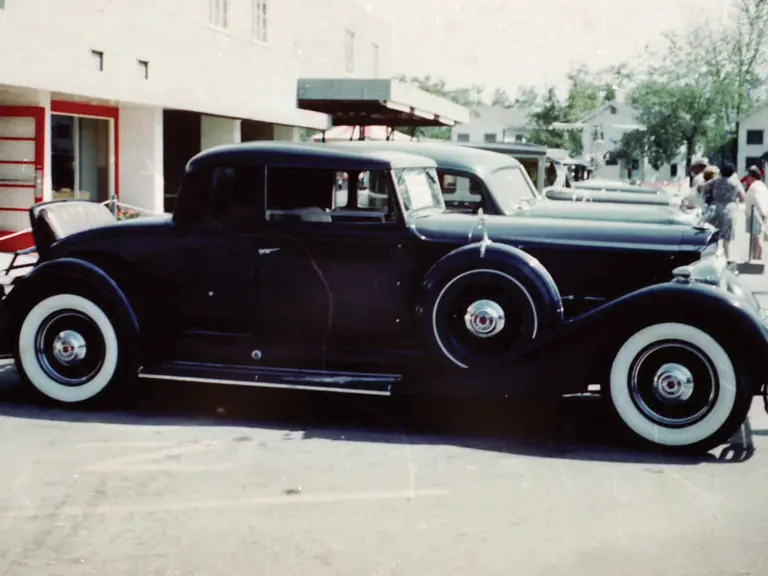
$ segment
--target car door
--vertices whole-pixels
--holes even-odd
[[[412,303],[408,280],[414,267],[410,247],[413,238],[397,215],[391,190],[373,186],[360,195],[357,187],[361,174],[354,172],[340,177],[337,170],[270,168],[267,172],[267,210],[263,229],[253,239],[258,265],[259,310],[252,319],[254,332],[266,334],[264,361],[270,365],[296,365],[312,368],[350,370],[370,363],[372,356],[380,358],[407,345]],[[337,182],[347,182],[348,188],[339,191]]]

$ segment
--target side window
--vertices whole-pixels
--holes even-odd
[[[264,186],[264,167],[221,165],[209,167],[199,168],[184,175],[180,188],[178,205],[174,214],[174,221],[180,224],[195,226],[209,226],[240,231],[253,231],[263,218]]]
[[[446,173],[438,169],[438,173],[446,207],[450,211],[454,211],[473,213],[483,204],[482,192],[476,181],[465,176]]]
[[[385,171],[345,171],[309,168],[290,168],[274,167],[267,170],[267,193],[266,216],[269,221],[297,222],[386,222],[394,219],[395,212],[389,182],[389,173]]]
[[[263,219],[264,191],[264,168],[247,166],[217,166],[211,172],[210,190],[211,204],[211,220],[213,226],[239,232],[245,232],[254,231]]]

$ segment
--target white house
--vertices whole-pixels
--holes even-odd
[[[638,121],[636,112],[628,103],[613,101],[604,104],[593,111],[571,126],[582,130],[582,143],[584,156],[604,155],[605,160],[595,173],[595,177],[610,179],[675,182],[681,181],[685,176],[685,161],[682,155],[677,162],[661,166],[658,171],[653,169],[646,159],[624,159],[616,156],[623,135],[633,131],[646,129]]]
[[[471,110],[471,117],[469,123],[455,126],[452,130],[451,139],[456,142],[491,143],[498,143],[513,142],[522,143],[526,142],[530,133],[529,122],[530,110],[517,108],[503,108],[484,106],[477,106]]]
[[[122,202],[153,211],[173,210],[179,182],[188,159],[201,150],[219,144],[262,139],[297,139],[300,129],[327,129],[334,118],[322,110],[301,109],[298,97],[300,78],[369,79],[390,77],[391,26],[349,0],[66,0],[0,0],[0,97],[0,233],[28,228],[28,207],[43,200],[72,197],[103,201],[117,195]],[[2,252],[31,241],[27,235],[0,246]],[[403,101],[396,105],[411,111],[416,104]]]
[[[744,174],[751,165],[762,165],[762,156],[768,152],[768,139],[766,139],[766,131],[768,131],[768,104],[764,104],[743,117],[739,121],[738,148],[738,164],[737,169],[740,174]]]

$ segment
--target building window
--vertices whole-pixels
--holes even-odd
[[[373,77],[377,78],[379,74],[379,45],[376,43],[372,43],[372,69]]]
[[[489,143],[493,143],[497,142],[497,135],[494,133],[488,133],[484,134],[484,142]]]
[[[465,133],[460,133],[458,134],[457,135],[457,141],[460,142],[469,142],[469,134]]]
[[[346,29],[345,37],[346,47],[345,45],[346,59],[346,72],[351,75],[354,71],[354,50],[355,32]]]
[[[266,44],[268,40],[267,15],[267,10],[268,0],[252,0],[252,38],[257,41]]]
[[[209,24],[216,27],[225,29],[228,28],[228,16],[229,0],[209,0]]]
[[[747,130],[746,137],[746,145],[763,145],[764,141],[764,130]]]
[[[678,164],[671,164],[670,167],[670,177],[675,179],[678,175]]]
[[[110,141],[111,119],[84,117],[60,114],[51,114],[51,173],[53,200],[76,199],[102,202],[109,199],[112,186],[109,168],[110,159],[113,153],[113,145]]]
[[[524,135],[520,134],[516,134],[515,137],[515,142],[520,143],[524,143],[525,141],[525,139]]]
[[[745,172],[752,166],[762,167],[763,163],[763,161],[762,157],[747,157],[746,159]]]
[[[639,170],[640,165],[639,160],[639,159],[634,158],[636,159],[632,159],[631,164],[631,169],[634,170]]]

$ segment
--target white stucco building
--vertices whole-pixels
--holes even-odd
[[[394,73],[390,68],[391,27],[353,0],[59,0],[0,0],[0,143],[0,235],[28,227],[27,209],[35,202],[71,197],[103,201],[117,195],[120,201],[153,211],[173,210],[179,182],[188,159],[201,150],[220,144],[262,139],[296,139],[301,129],[326,130],[334,121],[326,112],[301,109],[297,97],[299,78],[389,78]],[[31,242],[17,239],[0,247],[3,252]]]
[[[768,105],[762,105],[739,120],[738,149],[738,164],[737,169],[740,174],[744,174],[751,165],[763,166],[762,156],[768,152],[768,139],[766,139],[766,131],[768,131]]]
[[[471,117],[468,123],[455,126],[452,130],[451,139],[456,142],[479,143],[526,143],[530,131],[529,120],[530,110],[517,108],[503,108],[484,106],[477,106],[471,110]]]

